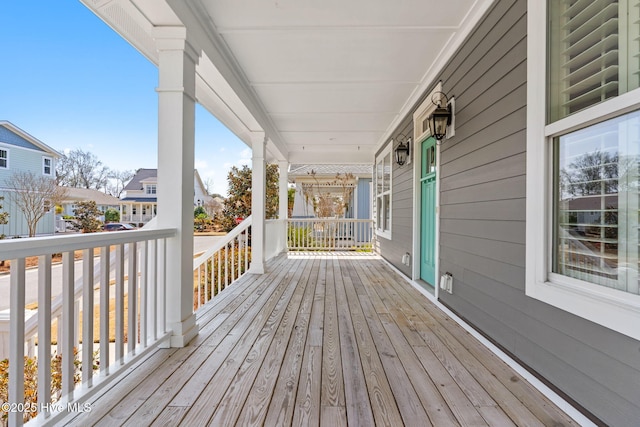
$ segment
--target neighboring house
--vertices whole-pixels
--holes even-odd
[[[347,197],[347,208],[343,215],[344,218],[371,219],[371,198],[372,166],[368,164],[338,165],[299,165],[291,164],[288,174],[289,182],[295,184],[295,194],[292,218],[315,217],[315,213],[312,199],[322,194],[339,198]]]
[[[120,199],[104,193],[100,191],[92,189],[67,187],[67,193],[65,198],[61,204],[62,210],[61,215],[70,216],[74,216],[77,202],[95,201],[98,209],[103,214],[99,219],[104,222],[104,212],[108,209],[113,209],[118,210],[120,205]]]
[[[122,222],[129,222],[138,224],[140,226],[145,224],[157,215],[157,169],[138,169],[136,173],[129,183],[125,186],[119,201],[119,207]],[[197,170],[194,170],[194,208],[198,206],[205,206],[213,203],[214,199],[208,195],[206,190]]]
[[[55,180],[55,168],[57,160],[62,155],[44,143],[8,121],[0,121],[0,196],[5,197],[2,202],[3,210],[9,213],[8,224],[0,226],[0,234],[4,234],[8,237],[13,236],[28,236],[28,229],[24,214],[12,202],[9,196],[8,183],[13,173],[17,171],[30,171],[36,174]],[[42,208],[48,211],[37,225],[36,234],[40,235],[53,234],[55,230],[54,224],[55,218],[54,208],[46,205]]]

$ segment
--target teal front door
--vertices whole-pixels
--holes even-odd
[[[435,223],[436,213],[435,209],[436,197],[436,140],[431,137],[422,142],[421,148],[422,152],[421,171],[421,233],[420,237],[421,245],[420,268],[420,278],[431,286],[435,286]]]

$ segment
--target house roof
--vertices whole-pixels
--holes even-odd
[[[144,189],[144,184],[153,183],[157,183],[157,169],[152,169],[140,168],[136,173],[129,183],[124,187],[123,192],[132,191],[140,191]],[[197,170],[194,170],[194,177],[197,183],[201,186],[202,190],[206,193],[202,180]],[[137,198],[134,196],[127,196],[121,200],[134,201],[151,201],[151,198]]]
[[[52,148],[46,144],[10,122],[5,120],[0,120],[0,126],[5,128],[32,144],[38,148],[56,158],[62,157],[62,154]]]
[[[291,164],[288,175],[292,178],[310,176],[312,172],[316,172],[316,177],[325,177],[334,178],[338,174],[344,175],[350,173],[357,177],[371,177],[373,168],[371,164],[329,165],[300,165]]]
[[[129,183],[125,186],[123,191],[136,191],[143,190],[144,186],[143,185],[143,181],[149,180],[151,178],[157,177],[157,169],[146,169],[140,168],[142,169],[138,169],[136,173]]]
[[[95,201],[97,205],[112,205],[116,206],[120,203],[120,199],[104,193],[100,191],[92,189],[80,188],[65,187],[67,190],[67,194],[63,202],[64,203],[70,203],[82,201]]]

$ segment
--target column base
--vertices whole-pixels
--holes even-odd
[[[248,273],[255,274],[260,274],[260,275],[265,273],[265,264],[261,262],[254,262],[252,261],[248,271]]]
[[[199,330],[199,326],[196,322],[196,317],[194,313],[191,316],[181,322],[168,325],[168,327],[172,332],[172,334],[167,342],[161,345],[162,348],[177,347],[177,348],[184,347],[194,338],[198,335]]]

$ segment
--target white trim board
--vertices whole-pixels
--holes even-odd
[[[453,320],[486,347],[501,360],[520,375],[536,389],[581,426],[586,427],[597,427],[594,423],[581,412],[545,384],[512,358],[440,302],[417,282],[410,279],[383,257],[379,258],[389,266],[389,267],[423,295],[439,309]]]

